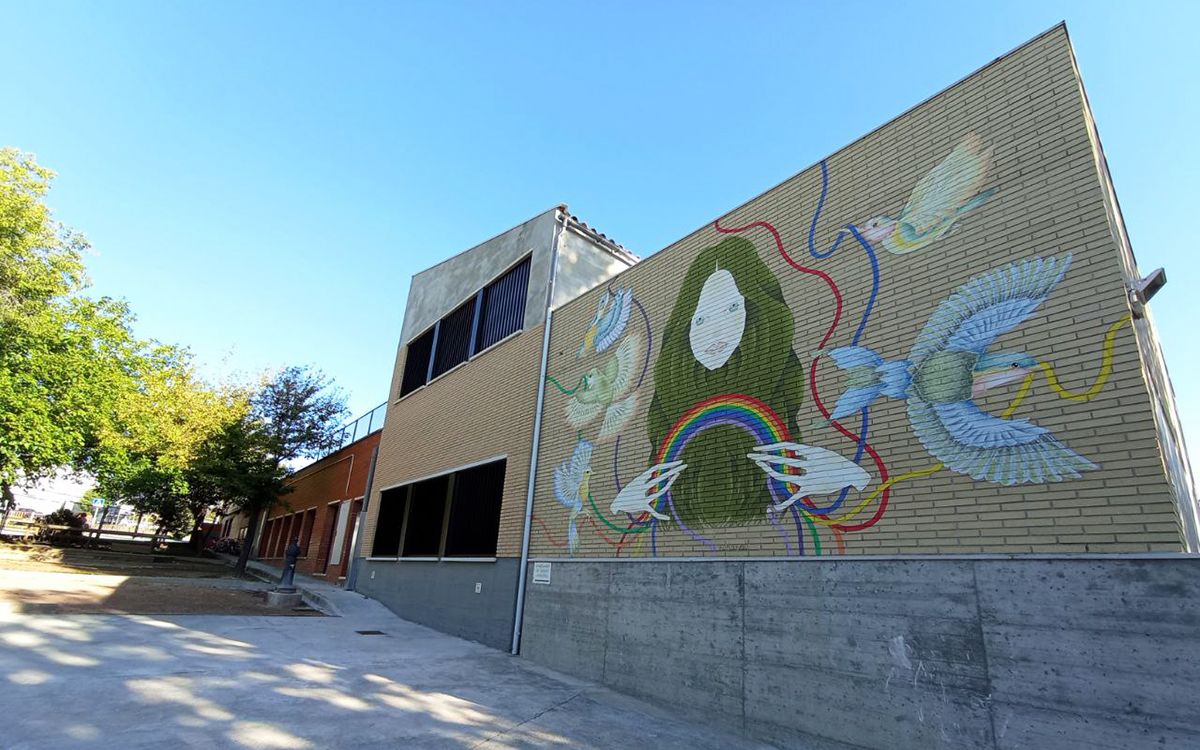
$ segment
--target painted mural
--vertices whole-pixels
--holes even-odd
[[[973,132],[960,141],[950,154],[918,182],[905,205],[895,218],[884,215],[877,216],[864,223],[862,237],[894,254],[906,254],[921,250],[951,232],[961,217],[980,206],[995,193],[995,189],[983,189],[993,152]]]
[[[1016,415],[1040,374],[1057,397],[1084,402],[1098,393],[1111,373],[1114,336],[1128,318],[1112,322],[1102,342],[1102,368],[1089,389],[1075,393],[1063,387],[1046,357],[995,345],[1002,336],[1011,341],[1067,275],[1072,255],[1058,249],[984,270],[962,282],[938,304],[902,360],[886,360],[869,338],[877,297],[885,280],[876,251],[902,256],[930,248],[954,231],[969,232],[972,214],[982,214],[997,188],[986,186],[993,149],[971,132],[919,180],[896,218],[881,214],[862,225],[842,224],[827,249],[816,246],[816,232],[829,192],[829,170],[822,161],[820,192],[812,217],[803,262],[790,250],[771,221],[759,220],[740,226],[712,225],[720,240],[696,253],[681,280],[666,322],[656,330],[636,288],[612,286],[603,293],[574,357],[577,370],[547,376],[575,439],[569,457],[553,466],[554,494],[566,517],[534,514],[547,542],[574,555],[584,534],[602,540],[615,556],[658,555],[661,541],[675,535],[713,555],[722,554],[720,535],[730,528],[760,528],[791,556],[846,551],[846,535],[868,531],[887,513],[896,484],[916,482],[946,469],[969,481],[1011,485],[1069,481],[1099,467],[1032,419]],[[872,411],[882,400],[904,401],[909,430],[935,462],[896,474],[870,440]],[[856,319],[844,320],[847,305],[827,260],[852,252],[868,273],[866,286],[856,290]],[[785,273],[819,282],[828,294],[803,310],[788,302],[779,277],[763,259],[776,254]],[[840,387],[831,408],[818,386],[821,364],[828,361]],[[634,476],[621,476],[642,444],[651,449]],[[990,414],[987,397],[1000,392],[1008,407]],[[591,478],[599,466],[605,467],[604,490]],[[830,319],[830,323],[806,340],[814,321]]]

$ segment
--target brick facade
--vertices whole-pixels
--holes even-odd
[[[1058,27],[804,171],[559,309],[553,316],[548,371],[557,383],[547,389],[536,488],[532,547],[534,556],[762,556],[832,554],[1180,551],[1183,546],[1176,495],[1166,471],[1138,341],[1148,329],[1131,325],[1126,285],[1131,266],[1105,202],[1106,175],[1090,131],[1085,99],[1064,28]],[[526,429],[529,405],[537,365],[532,343],[514,360],[515,370],[495,370],[507,397],[459,433],[440,423],[434,455],[480,444],[475,433]],[[847,390],[882,377],[879,370],[842,368],[830,351],[858,344],[890,362],[930,362],[923,340],[947,368],[937,381],[913,364],[888,376],[914,381],[831,423],[824,416]],[[770,513],[789,493],[748,457],[757,445],[785,440],[811,447],[804,473],[817,489],[790,507]],[[687,464],[670,496],[647,512],[611,513],[612,503],[642,472],[673,457]],[[628,320],[609,348],[580,347],[610,291],[630,289]],[[994,357],[962,364],[961,350],[925,327],[949,326]],[[924,208],[907,217],[925,228],[944,222],[922,241],[871,217],[898,217],[908,204]],[[570,475],[573,455],[589,470],[565,484],[580,497],[556,498],[555,471]],[[1014,366],[1012,381],[964,397],[961,389],[996,381],[991,366]],[[943,413],[936,392],[956,377],[957,406]],[[732,332],[733,344],[703,337],[704,317]],[[501,545],[510,550],[520,528],[509,515]],[[858,474],[853,465],[863,422],[869,423]],[[1028,450],[1013,447],[1041,428],[1049,432]],[[1015,428],[986,421],[987,415],[1023,420]],[[500,384],[480,382],[481,394],[496,399]],[[1028,355],[1006,364],[1000,352]],[[672,435],[685,447],[673,455]],[[738,406],[731,393],[752,398]]]
[[[255,543],[257,558],[281,565],[288,541],[297,535],[301,541],[301,555],[297,563],[297,572],[334,581],[345,576],[352,553],[350,548],[355,523],[362,506],[373,453],[380,443],[381,431],[376,431],[300,470],[285,480],[292,489],[271,511]],[[341,533],[337,534],[340,517]]]
[[[543,327],[539,325],[515,335],[405,397],[393,401],[388,408],[376,469],[373,497],[378,498],[379,491],[494,458],[507,458],[500,523],[497,558],[519,556],[531,451],[539,365]],[[377,517],[374,505],[365,526],[364,555],[371,549]],[[400,347],[391,392],[397,394],[399,374],[403,372],[406,347]]]

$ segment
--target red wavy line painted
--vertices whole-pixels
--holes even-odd
[[[714,227],[719,233],[728,234],[739,233],[755,228],[764,228],[771,234],[780,255],[786,262],[799,272],[821,278],[828,287],[835,300],[835,311],[832,323],[817,347],[823,349],[833,335],[840,321],[843,307],[842,296],[836,284],[830,276],[822,271],[804,266],[795,261],[785,249],[780,235],[773,225],[765,221],[758,221],[734,228],[722,228],[719,219],[714,222]],[[838,532],[858,531],[874,525],[884,514],[890,498],[890,488],[886,488],[881,495],[879,507],[871,518],[859,524],[834,524],[831,528]],[[830,413],[820,399],[816,383],[816,372],[819,357],[810,364],[810,389],[814,402],[824,418],[829,419]],[[864,448],[875,464],[882,483],[888,480],[888,469],[878,454],[865,439]],[[862,438],[843,426],[839,421],[830,421],[837,431],[857,444]],[[815,507],[807,497],[803,500],[810,507]]]

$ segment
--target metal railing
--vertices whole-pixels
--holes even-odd
[[[386,401],[343,427],[334,449],[338,450],[365,437],[373,432],[382,429],[386,412],[387,403]]]

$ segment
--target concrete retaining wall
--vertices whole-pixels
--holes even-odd
[[[529,583],[521,654],[541,664],[716,721],[726,721],[752,735],[787,748],[957,748],[1200,748],[1200,720],[1195,709],[1200,677],[1200,559],[1176,556],[1132,559],[872,559],[825,561],[554,561],[550,585]]]
[[[509,650],[511,643],[519,565],[517,559],[501,558],[493,562],[381,561],[363,560],[357,583],[357,591],[379,601],[402,618],[499,649]],[[480,592],[475,594],[475,583],[480,583]]]

